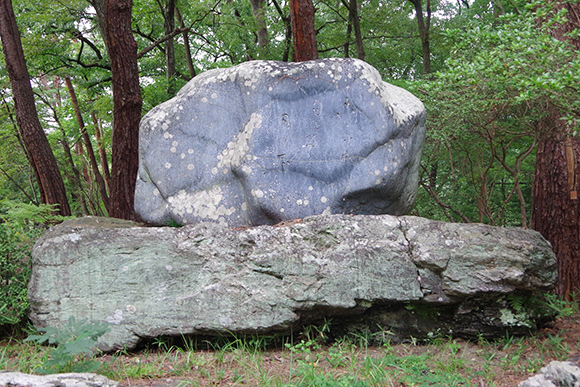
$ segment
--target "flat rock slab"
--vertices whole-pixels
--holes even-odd
[[[0,386],[15,387],[118,387],[119,383],[111,380],[103,376],[91,373],[69,373],[46,375],[36,375],[17,372],[12,372],[0,371]]]
[[[435,334],[454,335],[492,335],[534,327],[540,316],[533,311],[510,307],[509,297],[525,297],[552,288],[556,278],[556,260],[549,244],[535,231],[516,228],[496,228],[479,224],[458,224],[438,222],[416,217],[321,215],[280,225],[238,229],[210,222],[178,228],[164,227],[142,227],[136,223],[106,218],[91,217],[69,220],[48,230],[35,244],[29,294],[32,320],[37,327],[66,325],[71,315],[80,320],[108,322],[112,330],[99,341],[99,348],[106,351],[135,347],[140,340],[164,335],[289,332],[298,326],[323,318],[334,318],[339,333],[352,329],[389,330],[402,339],[407,335],[418,337]]]
[[[356,59],[333,58],[297,63],[266,61],[251,61],[229,68],[212,70],[196,76],[172,99],[152,109],[143,119],[140,126],[140,163],[135,198],[135,212],[146,222],[157,225],[185,224],[209,221],[236,226],[269,224],[324,213],[405,215],[411,208],[416,197],[418,170],[425,132],[425,109],[421,101],[404,89],[383,82],[377,70],[367,63]]]

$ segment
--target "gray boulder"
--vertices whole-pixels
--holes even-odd
[[[333,332],[342,335],[354,331],[390,331],[392,340],[403,340],[411,335],[416,338],[438,335],[500,335],[525,332],[535,327],[542,317],[526,300],[537,292],[542,293],[551,288],[556,278],[556,260],[549,244],[535,231],[516,228],[496,228],[478,224],[457,224],[438,222],[416,217],[323,215],[279,225],[248,228],[233,228],[213,223],[204,223],[177,228],[165,227],[143,227],[133,222],[93,217],[70,220],[53,227],[40,238],[33,249],[33,262],[29,293],[32,320],[37,327],[66,325],[70,316],[90,322],[108,322],[112,330],[100,339],[99,348],[106,351],[135,347],[140,340],[165,335],[290,332],[302,325],[326,318],[333,318]]]
[[[354,59],[326,59],[316,61],[293,63],[266,61],[247,62],[231,68],[211,70],[194,78],[172,99],[154,108],[143,118],[140,128],[140,164],[135,197],[135,211],[145,221],[155,225],[184,224],[208,221],[237,226],[270,224],[322,213],[384,214],[403,215],[410,210],[416,195],[418,170],[425,130],[425,110],[423,104],[409,92],[382,81],[376,69],[364,62]]]
[[[26,374],[18,372],[9,372],[0,370],[0,386],[21,387],[116,387],[120,384],[103,376],[91,373],[70,373],[46,375],[38,375]]]

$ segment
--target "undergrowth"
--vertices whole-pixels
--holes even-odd
[[[494,340],[479,338],[470,342],[454,338],[437,338],[420,344],[416,341],[395,345],[384,339],[382,346],[368,346],[369,337],[362,333],[340,338],[331,342],[328,336],[328,323],[307,327],[294,337],[283,336],[227,335],[212,338],[190,337],[170,337],[153,339],[136,352],[122,351],[97,357],[90,349],[106,328],[71,319],[67,326],[60,329],[46,328],[43,335],[32,335],[26,341],[12,339],[0,343],[0,369],[28,372],[94,371],[121,382],[148,379],[172,378],[184,386],[267,386],[292,387],[315,386],[327,387],[416,386],[508,386],[517,385],[514,380],[522,381],[552,360],[564,360],[572,353],[580,349],[580,342],[571,340],[563,331],[538,332],[530,337],[507,336]],[[570,308],[571,315],[566,318],[574,322],[578,317],[577,307],[557,303],[558,308]],[[38,344],[47,342],[51,344],[47,347]]]
[[[29,204],[17,203],[6,201],[0,201],[0,337],[7,331],[18,329],[22,322],[26,322],[28,309],[27,286],[30,274],[31,263],[30,254],[33,244],[42,233],[50,225],[60,222],[64,218],[52,215],[53,206],[45,205],[37,206]]]

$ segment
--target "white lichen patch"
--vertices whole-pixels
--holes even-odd
[[[250,145],[250,141],[253,135],[254,130],[261,127],[262,123],[262,116],[257,113],[253,113],[242,131],[235,136],[227,145],[225,150],[218,154],[218,161],[217,168],[229,168],[233,166],[240,166],[242,161],[247,155]]]
[[[123,318],[123,311],[119,309],[116,309],[113,314],[112,316],[108,316],[106,317],[106,321],[111,324],[119,325],[122,322]]]
[[[321,203],[326,203],[328,200],[328,198],[324,196],[323,195],[320,199]]]
[[[254,197],[261,198],[264,196],[264,192],[263,191],[259,189],[254,189],[256,190],[251,190],[251,193]]]
[[[177,194],[168,198],[168,202],[172,212],[182,217],[189,214],[202,219],[212,220],[216,221],[221,216],[229,216],[236,212],[235,207],[226,208],[223,203],[224,196],[220,187],[216,186],[211,189],[192,193],[188,193],[184,190],[179,191]]]
[[[136,311],[136,307],[133,305],[127,305],[126,307],[126,311],[131,314],[134,314]]]
[[[74,243],[80,240],[81,240],[81,238],[80,234],[74,233],[72,233],[68,235],[69,240]]]
[[[532,327],[529,320],[529,316],[527,316],[525,312],[521,312],[515,315],[510,309],[500,309],[500,320],[504,326],[522,326],[531,328]]]

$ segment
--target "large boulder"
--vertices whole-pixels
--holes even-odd
[[[236,226],[271,224],[321,213],[383,214],[404,215],[410,210],[416,196],[418,169],[425,129],[425,110],[423,104],[409,92],[382,81],[376,69],[364,62],[354,59],[325,59],[298,63],[263,61],[247,62],[231,68],[211,70],[194,78],[172,99],[154,108],[143,118],[140,128],[140,164],[135,197],[135,211],[145,221],[155,225],[184,224],[209,221]]]
[[[540,318],[530,298],[551,288],[556,278],[556,260],[549,244],[535,231],[517,228],[495,228],[479,224],[455,224],[432,221],[416,217],[322,215],[275,227],[232,228],[211,222],[181,227],[140,227],[137,223],[104,218],[86,218],[70,220],[53,227],[40,238],[34,248],[30,286],[31,318],[37,327],[67,325],[70,316],[90,322],[109,322],[111,329],[100,341],[99,347],[105,351],[135,347],[140,340],[165,335],[287,332],[319,319],[332,318],[335,332],[340,335],[354,330],[391,331],[393,340],[432,335],[504,335],[506,331],[520,333],[534,327]]]

